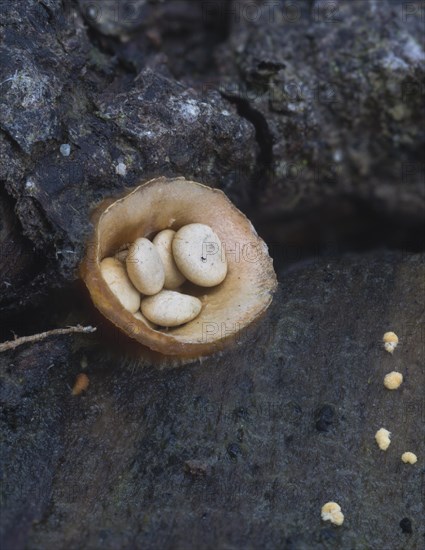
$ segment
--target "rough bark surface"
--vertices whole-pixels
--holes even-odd
[[[275,2],[172,0],[29,0],[0,2],[0,341],[79,324],[99,327],[95,334],[60,336],[0,353],[1,498],[0,542],[3,549],[236,548],[303,550],[420,550],[425,542],[425,401],[425,313],[423,105],[425,63],[422,3],[380,0]],[[183,176],[221,188],[247,214],[268,242],[278,273],[280,288],[265,320],[227,353],[175,369],[158,369],[97,315],[76,273],[91,229],[89,212],[101,201],[157,175]],[[347,518],[340,528],[321,521],[320,508],[328,500],[337,500]],[[404,382],[398,391],[386,391],[382,378],[393,369],[404,373]],[[379,451],[373,436],[383,426],[393,433],[389,451]],[[390,329],[401,339],[393,356],[383,350],[382,334]],[[86,373],[91,383],[82,395],[71,395],[77,374]],[[400,462],[403,451],[416,452],[419,462],[413,466]]]
[[[424,257],[381,253],[315,262],[285,275],[271,311],[252,341],[225,354],[178,369],[160,371],[126,358],[122,347],[114,352],[100,338],[95,346],[86,339],[74,351],[61,339],[1,356],[5,478],[3,539],[7,548],[78,548],[290,548],[304,550],[327,548],[420,549],[424,539],[424,380]],[[320,521],[320,507],[329,500],[337,500],[347,518],[340,529]],[[90,384],[87,394],[73,398],[70,390],[83,358]],[[398,369],[406,378],[400,390],[388,392],[382,384],[385,373]],[[392,356],[383,350],[382,334],[393,329],[400,335],[400,344]],[[392,432],[392,444],[387,452],[379,451],[373,436],[383,426]],[[409,449],[420,457],[416,466],[402,464],[400,456]],[[406,517],[412,522],[412,534],[404,534],[398,523]]]
[[[69,280],[75,278],[75,269],[82,257],[90,230],[89,211],[105,197],[122,193],[126,187],[158,175],[181,175],[222,188],[242,205],[249,200],[249,183],[254,173],[257,148],[254,128],[251,123],[237,115],[235,107],[222,98],[217,91],[197,91],[176,81],[154,61],[139,70],[124,71],[116,58],[105,54],[89,40],[89,31],[74,2],[28,0],[22,3],[5,3],[1,16],[3,40],[0,53],[3,60],[0,76],[2,90],[0,124],[1,155],[0,166],[8,190],[17,200],[16,209],[27,237],[59,267],[61,276]],[[60,153],[61,143],[70,145],[69,157]]]
[[[223,77],[218,81],[226,97],[233,97],[256,124],[262,137],[265,177],[257,188],[261,209],[270,215],[311,208],[312,204],[322,204],[338,196],[349,196],[366,201],[380,210],[422,218],[425,201],[423,151],[425,144],[424,125],[425,55],[423,37],[423,3],[358,0],[351,2],[328,1],[273,2],[255,3],[250,0],[239,0],[232,5],[232,32],[216,56]]]

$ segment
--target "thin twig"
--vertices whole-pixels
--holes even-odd
[[[14,349],[19,346],[28,343],[32,343],[41,341],[51,336],[60,335],[64,335],[74,333],[91,333],[97,331],[96,327],[88,326],[84,327],[78,324],[77,326],[60,329],[55,329],[45,332],[29,336],[19,337],[20,338],[15,337],[15,339],[11,341],[7,341],[0,344],[0,352],[9,350]]]

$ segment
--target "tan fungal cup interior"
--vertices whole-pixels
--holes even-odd
[[[81,268],[82,275],[96,307],[113,323],[128,335],[151,349],[166,355],[178,355],[189,357],[207,355],[222,348],[224,344],[232,341],[251,323],[262,315],[270,304],[277,285],[276,277],[267,247],[257,234],[251,223],[230,201],[222,191],[180,178],[157,178],[137,187],[125,196],[97,210],[94,237],[90,244]],[[202,309],[198,317],[184,325],[174,328],[155,330],[123,308],[102,277],[99,265],[102,259],[113,256],[125,244],[134,242],[139,237],[153,238],[159,231],[169,228],[175,231],[190,223],[201,223],[210,226],[218,235],[225,250],[228,267],[227,276],[221,284],[211,288],[202,288],[187,282],[179,289],[184,293],[198,297],[202,303]]]

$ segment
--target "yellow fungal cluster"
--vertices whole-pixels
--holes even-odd
[[[393,332],[386,332],[383,337],[384,347],[386,351],[392,354],[397,346],[399,342],[398,336]]]
[[[390,390],[395,390],[399,388],[403,382],[403,376],[401,372],[393,371],[385,375],[384,380],[384,386]],[[375,433],[375,439],[380,449],[386,451],[389,447],[391,442],[390,438],[391,434],[387,429],[381,428]],[[385,350],[392,354],[399,343],[399,337],[393,332],[386,332],[383,337],[384,346]],[[415,464],[418,460],[416,455],[412,452],[404,452],[401,457],[401,459],[404,463]]]
[[[321,511],[321,516],[323,521],[329,521],[334,524],[339,526],[343,524],[344,520],[344,514],[342,513],[340,505],[335,502],[331,501],[323,505]]]
[[[403,376],[400,372],[393,371],[389,373],[384,377],[384,385],[387,389],[392,390],[398,389],[402,383],[403,381]]]
[[[375,435],[375,439],[378,445],[381,450],[386,451],[390,445],[391,441],[390,438],[391,434],[392,433],[385,429],[386,428],[382,428],[377,431]]]
[[[417,457],[414,453],[410,452],[406,452],[402,454],[401,458],[404,463],[415,464],[417,461]]]
[[[322,520],[331,522],[336,525],[341,525],[344,521],[344,516],[338,503],[331,501],[323,505],[321,511]],[[385,451],[388,449],[391,443],[391,432],[382,426],[375,434],[375,440],[380,450]],[[403,376],[401,372],[393,371],[385,375],[384,380],[384,386],[390,390],[395,390],[399,388],[403,382]],[[383,337],[384,347],[386,351],[392,354],[396,348],[399,342],[398,336],[393,332],[386,332]],[[418,457],[412,452],[404,452],[401,457],[402,462],[406,464],[416,464]]]

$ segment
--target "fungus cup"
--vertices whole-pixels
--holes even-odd
[[[276,277],[266,244],[260,239],[251,223],[230,201],[222,191],[182,178],[170,178],[160,177],[139,185],[120,199],[104,201],[93,214],[94,234],[88,246],[86,255],[81,265],[81,275],[98,310],[119,329],[144,347],[166,356],[189,360],[209,355],[240,339],[249,325],[261,318],[270,304],[277,285]],[[154,327],[140,316],[135,317],[131,312],[125,309],[109,287],[100,270],[100,263],[105,258],[113,256],[125,245],[141,238],[153,239],[158,233],[166,229],[177,231],[182,227],[194,223],[206,224],[217,234],[222,244],[228,267],[225,279],[219,285],[209,288],[201,288],[187,281],[177,290],[198,298],[202,304],[202,310],[196,318],[181,326],[164,329]],[[194,254],[208,254],[208,250],[193,250]]]

